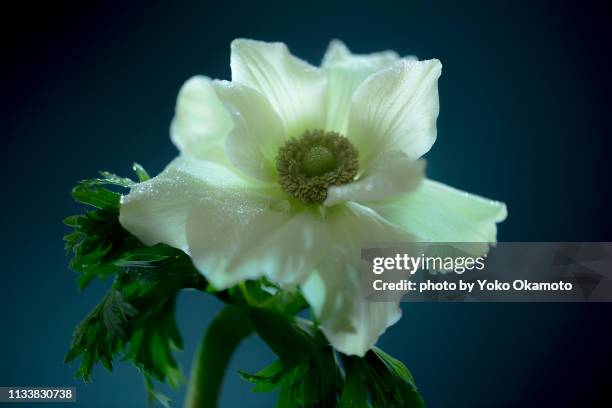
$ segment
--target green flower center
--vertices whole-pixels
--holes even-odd
[[[306,204],[319,204],[326,200],[328,187],[347,183],[352,181],[357,174],[358,166],[358,152],[347,138],[335,132],[328,132],[321,130],[305,131],[301,137],[288,140],[279,150],[276,159],[276,168],[278,172],[280,185],[291,196]]]
[[[305,153],[302,160],[302,166],[306,175],[310,177],[319,176],[335,168],[336,166],[336,160],[332,152],[327,148],[323,146],[314,146]]]

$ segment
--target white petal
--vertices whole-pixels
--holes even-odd
[[[322,65],[328,76],[328,86],[326,96],[327,113],[326,124],[326,129],[338,132],[345,135],[347,130],[348,118],[350,107],[351,97],[361,82],[366,79],[369,75],[382,69],[387,68],[399,60],[398,54],[391,50],[380,52],[360,55],[351,53],[344,43],[338,40],[334,40],[330,43],[323,59]]]
[[[232,80],[248,86],[262,93],[282,119],[286,133],[286,137],[299,137],[306,129],[313,129],[322,128],[324,124],[324,95],[326,84],[326,78],[323,71],[293,56],[283,43],[269,43],[243,39],[232,41],[231,52],[231,58]]]
[[[171,124],[170,133],[172,140],[182,154],[204,159],[214,160],[223,159],[217,156],[222,152],[219,148],[223,146],[225,137],[233,126],[231,117],[215,93],[209,78],[201,76],[196,76],[186,81],[179,92],[174,117]]]
[[[439,111],[438,89],[437,82],[441,72],[441,64],[437,59],[426,61],[400,61],[392,67],[373,74],[362,83],[353,95],[347,135],[360,151],[362,163],[367,163],[382,152],[389,150],[401,150],[413,159],[419,158],[431,148],[436,138],[436,121]]]
[[[221,81],[214,81],[214,88],[217,94],[232,116],[234,125],[225,142],[225,147],[228,158],[235,166],[245,173],[261,180],[270,181],[275,179],[274,161],[279,147],[283,142],[283,128],[280,119],[263,95],[253,89],[235,82]]]
[[[321,327],[326,337],[337,350],[345,354],[350,355],[364,356],[366,352],[374,346],[379,338],[385,331],[389,327],[396,323],[402,316],[401,310],[397,301],[370,301],[360,298],[354,298],[349,300],[350,308],[344,312],[349,316],[354,326],[352,331],[338,330],[331,328],[326,324],[322,324]]]
[[[398,54],[394,51],[390,50],[366,54],[353,54],[342,41],[335,39],[330,42],[322,62],[322,67],[325,68],[336,66],[344,66],[349,70],[352,65],[356,65],[355,69],[366,69],[371,73],[390,66],[400,58]],[[417,58],[410,56],[405,58],[412,60]]]
[[[122,226],[147,245],[153,245],[159,243],[164,243],[187,252],[186,225],[188,214],[201,198],[212,199],[222,191],[232,191],[246,188],[244,181],[220,165],[215,163],[190,159],[186,157],[179,157],[169,164],[165,170],[157,176],[133,187],[128,195],[122,197],[119,220]]]
[[[395,197],[415,189],[420,183],[424,176],[425,160],[412,160],[405,153],[398,151],[389,151],[381,154],[362,177],[356,181],[343,185],[330,187],[324,205],[331,206],[348,201],[353,201],[365,203],[378,201]]]
[[[397,199],[371,206],[389,221],[404,228],[420,242],[461,242],[492,243],[496,242],[497,223],[503,221],[508,214],[504,203],[487,199],[461,191],[438,182],[425,179],[417,189]]]
[[[302,293],[320,320],[323,332],[334,347],[345,354],[362,356],[372,347],[385,329],[397,321],[401,314],[397,302],[369,302],[362,295],[360,269],[361,256],[360,250],[364,242],[378,241],[387,242],[410,240],[410,236],[386,221],[373,211],[361,205],[351,203],[332,208],[326,222],[333,245],[327,248],[324,260],[310,277],[301,286]]]
[[[194,264],[216,288],[222,289],[230,287],[243,280],[265,276],[277,283],[288,286],[294,286],[302,282],[320,259],[327,244],[321,231],[324,225],[319,217],[310,212],[292,213],[287,202],[277,202],[271,197],[244,194],[231,197],[226,200],[204,200],[189,216],[187,231],[189,246]]]

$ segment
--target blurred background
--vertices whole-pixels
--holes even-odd
[[[438,57],[444,66],[440,84],[441,111],[438,123],[438,141],[427,156],[429,176],[459,188],[507,202],[510,217],[499,228],[499,241],[610,241],[610,120],[612,15],[610,3],[549,1],[402,1],[306,1],[271,4],[255,2],[97,2],[29,4],[14,12],[3,11],[0,170],[2,177],[0,314],[2,318],[0,386],[77,386],[78,407],[131,407],[146,406],[141,377],[130,365],[118,363],[114,374],[97,367],[91,383],[85,384],[72,379],[76,367],[63,364],[74,327],[98,301],[108,284],[97,282],[80,294],[63,249],[62,236],[69,230],[60,223],[65,216],[82,211],[70,198],[69,191],[78,180],[95,176],[100,169],[131,176],[131,162],[138,161],[155,175],[178,153],[167,135],[177,92],[183,82],[196,73],[229,80],[229,43],[237,37],[284,41],[296,55],[318,65],[330,38],[342,38],[355,53],[390,49],[424,58]],[[611,406],[612,362],[611,304],[452,304],[404,304],[404,318],[382,337],[379,346],[408,365],[429,407],[505,407],[528,406],[577,407]],[[272,355],[258,339],[250,339],[238,350],[229,371],[220,407],[271,407],[274,395],[252,395],[236,370],[256,371],[272,361]],[[221,305],[214,298],[186,292],[179,299],[178,316],[186,347],[178,356],[186,373],[198,340]],[[185,388],[175,391],[163,389],[181,407]]]

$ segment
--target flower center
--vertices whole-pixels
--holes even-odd
[[[288,140],[279,150],[276,159],[276,168],[278,172],[280,185],[291,196],[306,204],[321,203],[326,199],[328,187],[347,183],[353,180],[357,173],[358,167],[358,152],[347,138],[335,132],[328,132],[321,130],[305,131],[301,137]]]
[[[332,152],[327,148],[323,146],[313,146],[305,153],[302,162],[303,170],[308,177],[319,176],[335,168],[336,164],[336,160]]]

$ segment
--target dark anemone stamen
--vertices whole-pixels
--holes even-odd
[[[321,203],[326,199],[328,187],[347,183],[353,180],[358,170],[358,153],[356,149],[347,138],[335,132],[328,132],[321,130],[305,131],[301,137],[288,140],[279,150],[276,159],[276,167],[279,177],[279,182],[283,189],[293,197],[307,204]]]

